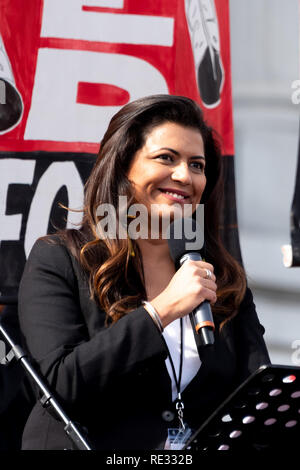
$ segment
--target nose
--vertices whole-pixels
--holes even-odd
[[[174,168],[171,176],[172,180],[181,182],[183,184],[190,184],[192,179],[191,177],[190,170],[187,163],[185,162],[180,162]]]

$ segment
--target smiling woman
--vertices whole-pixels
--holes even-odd
[[[185,445],[180,436],[189,436],[237,385],[260,365],[269,361],[263,334],[243,269],[228,253],[221,242],[219,218],[222,201],[222,159],[214,132],[205,122],[197,104],[186,97],[155,94],[127,104],[112,119],[102,141],[98,158],[86,185],[82,224],[78,230],[66,230],[39,240],[35,243],[26,265],[19,290],[19,313],[21,327],[30,353],[72,419],[84,425],[93,448],[106,450],[176,448]],[[174,264],[160,225],[157,236],[141,238],[100,236],[99,225],[104,216],[99,207],[113,207],[117,218],[123,216],[119,203],[127,199],[125,233],[128,229],[132,207],[139,204],[145,207],[148,219],[155,207],[160,221],[174,217],[176,208],[183,209],[189,205],[193,218],[199,203],[204,204],[205,220],[204,232],[205,244],[200,253],[205,260],[185,262],[178,270]],[[63,425],[47,414],[38,401],[29,418],[23,435],[23,449],[64,449],[70,446],[63,429]],[[199,356],[189,313],[206,300],[211,304],[215,326],[215,341],[211,355]]]
[[[201,133],[195,129],[170,122],[165,122],[152,130],[147,136],[143,147],[136,152],[128,172],[128,178],[134,188],[134,200],[145,205],[150,213],[152,204],[159,204],[171,209],[174,202],[181,204],[191,204],[193,213],[201,200],[206,183],[204,145]]]

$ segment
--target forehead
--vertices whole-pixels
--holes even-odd
[[[191,127],[187,127],[171,122],[166,122],[155,127],[148,132],[145,139],[143,150],[147,150],[165,147],[170,147],[174,146],[174,150],[180,151],[184,149],[188,152],[194,152],[199,153],[200,150],[203,155],[204,149],[204,144],[202,136],[199,130]]]

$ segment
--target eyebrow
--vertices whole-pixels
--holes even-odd
[[[171,148],[167,147],[163,147],[158,150],[167,150],[173,153],[178,156],[181,154],[177,151]],[[205,160],[205,156],[201,155],[197,155],[190,157],[193,159],[201,159]]]

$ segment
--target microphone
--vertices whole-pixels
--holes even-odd
[[[203,234],[200,226],[193,218],[183,218],[181,219],[175,219],[170,225],[168,231],[168,244],[171,258],[172,258],[177,269],[185,262],[188,260],[192,260],[197,261],[202,260],[199,250],[197,239]],[[194,309],[189,315],[192,324],[197,345],[204,346],[214,345],[214,331],[215,327],[210,305],[208,301],[204,300],[201,304]]]

